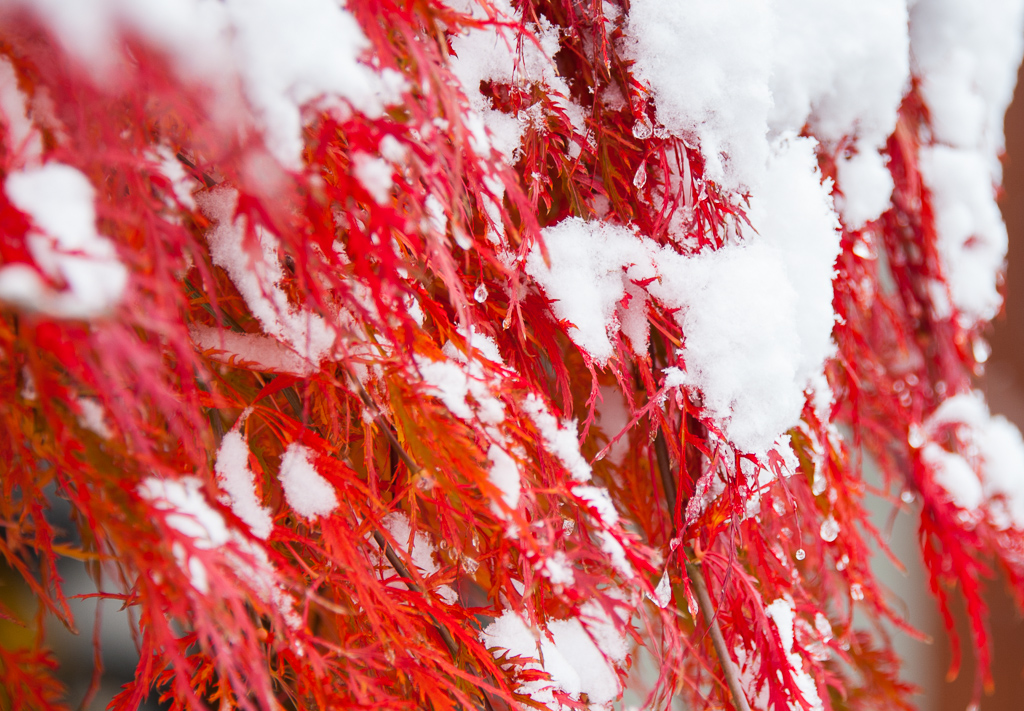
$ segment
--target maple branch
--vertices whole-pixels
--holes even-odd
[[[699,566],[687,561],[685,566],[687,573],[695,588],[702,615],[708,627],[714,649],[721,664],[727,685],[732,695],[734,707],[739,711],[751,711],[741,686],[738,675],[738,670],[731,657],[718,624],[704,577]]]
[[[738,670],[732,660],[716,618],[705,579],[699,566],[686,560],[685,569],[696,590],[699,606],[711,637],[714,650],[719,659],[727,685],[731,693],[736,711],[751,711],[743,691],[738,676]],[[672,473],[663,431],[659,428],[658,434],[654,442],[657,464],[669,509],[670,521],[673,520],[678,492]]]

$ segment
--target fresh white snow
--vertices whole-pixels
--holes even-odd
[[[281,459],[279,476],[288,504],[302,517],[311,520],[328,515],[339,506],[334,488],[317,470],[314,465],[315,457],[314,451],[298,443],[292,443],[286,449]]]
[[[114,243],[96,232],[95,190],[86,176],[74,167],[50,161],[44,165],[10,173],[4,184],[5,193],[12,204],[31,218],[33,226],[27,237],[28,247],[37,266],[50,277],[66,283],[67,289],[56,290],[48,286],[33,268],[20,264],[0,265],[0,299],[27,308],[63,318],[86,319],[99,317],[110,312],[121,300],[128,282],[128,271],[118,259]]]

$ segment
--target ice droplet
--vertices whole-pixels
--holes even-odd
[[[636,171],[633,178],[633,185],[638,190],[642,190],[646,183],[647,179],[646,162],[642,161]]]
[[[824,541],[829,542],[835,541],[840,531],[840,527],[837,521],[831,515],[822,522],[820,529],[820,536]]]
[[[654,591],[653,599],[658,606],[663,609],[672,601],[672,593],[671,584],[667,569],[663,575]]]
[[[637,119],[632,128],[632,132],[635,138],[642,140],[649,139],[653,133],[653,126],[650,120],[646,115],[643,115]]]
[[[574,520],[569,518],[563,518],[563,533],[568,536],[573,534],[576,525]]]
[[[860,601],[864,599],[864,594],[862,586],[858,583],[853,583],[855,584],[851,585],[850,592],[851,598],[855,601]]]
[[[901,492],[900,498],[903,502],[908,504],[913,503],[916,497],[913,491],[906,489]]]
[[[837,571],[841,571],[845,570],[849,563],[849,559],[848,555],[844,554],[841,559],[836,562],[835,566]]]
[[[921,447],[925,444],[925,436],[920,426],[911,423],[908,433],[908,443],[912,448],[917,449]]]
[[[979,336],[974,338],[972,345],[972,349],[974,357],[977,363],[986,363],[991,354],[991,347],[985,339]]]
[[[699,607],[697,601],[689,587],[686,587],[687,603],[688,611],[692,617],[696,617],[699,612]]]
[[[780,498],[776,498],[772,505],[775,512],[780,515],[784,514],[786,510],[784,501]]]
[[[475,301],[479,303],[483,303],[487,300],[488,296],[488,291],[485,285],[482,283],[477,286],[474,292],[473,296]]]
[[[827,481],[823,474],[817,469],[813,473],[812,488],[812,493],[815,497],[825,492],[827,485]]]
[[[806,553],[804,549],[800,548],[795,553],[795,558],[800,561],[804,560],[806,557]]]

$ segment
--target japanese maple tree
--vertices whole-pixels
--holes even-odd
[[[153,692],[173,709],[608,709],[629,689],[650,708],[821,710],[913,708],[886,635],[852,624],[855,607],[911,631],[873,576],[863,463],[869,456],[882,470],[894,506],[919,500],[921,555],[951,635],[950,595],[963,595],[980,664],[976,695],[990,682],[983,583],[998,569],[1024,594],[1024,439],[972,389],[971,376],[988,355],[982,331],[998,311],[1007,235],[994,200],[1001,176],[1002,122],[1024,46],[1024,7],[1020,1],[594,0],[3,0],[0,4],[0,523],[0,554],[30,587],[43,612],[74,626],[56,564],[64,556],[88,561],[102,591],[135,620],[136,675],[108,708],[132,711]],[[63,692],[41,631],[33,648],[0,648],[0,708],[63,709]],[[47,515],[56,496],[70,501],[76,532],[57,530]]]

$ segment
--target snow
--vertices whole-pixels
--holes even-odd
[[[924,424],[924,434],[928,439],[921,451],[922,460],[932,469],[935,481],[948,493],[952,502],[961,509],[972,511],[984,507],[990,522],[999,530],[1013,528],[1024,531],[1024,439],[1018,429],[1003,416],[991,416],[981,392],[960,393],[946,399]],[[962,444],[961,452],[949,452],[939,444],[944,433],[951,429]]]
[[[516,460],[497,444],[492,444],[488,450],[487,456],[490,463],[489,476],[491,482],[499,489],[504,504],[510,509],[516,509],[521,495],[521,478]]]
[[[270,152],[285,167],[294,171],[302,168],[302,108],[313,103],[345,110],[348,105],[371,116],[380,115],[386,103],[395,103],[402,88],[401,78],[390,72],[376,72],[358,59],[369,50],[369,43],[351,13],[335,0],[227,0],[220,2],[185,0],[170,3],[159,0],[18,0],[41,17],[69,52],[92,68],[99,82],[115,81],[121,56],[118,37],[123,31],[138,36],[165,54],[185,80],[200,82],[213,88],[212,115],[228,118],[217,103],[228,103],[236,82],[240,84]]]
[[[550,675],[551,681],[540,680],[520,682],[519,692],[528,695],[536,702],[553,709],[563,708],[555,702],[552,690],[561,690],[577,701],[586,693],[591,707],[602,708],[615,701],[622,692],[615,665],[624,663],[628,650],[625,637],[597,603],[588,602],[581,605],[579,617],[549,621],[546,628],[535,633],[517,613],[507,610],[480,632],[480,639],[489,648],[494,648],[495,657],[521,657],[523,670],[542,670]]]
[[[503,421],[505,416],[503,403],[493,395],[488,380],[478,359],[467,360],[460,352],[456,357],[454,355],[445,360],[433,360],[424,356],[415,356],[416,366],[425,386],[425,391],[441,400],[453,415],[468,423],[472,423],[478,418],[483,423],[495,425]]]
[[[440,567],[436,559],[436,548],[425,534],[419,531],[413,536],[409,518],[402,512],[392,512],[382,519],[383,526],[389,533],[399,549],[405,552],[422,577],[428,578],[440,572]],[[434,590],[446,604],[452,605],[458,601],[458,594],[448,585],[439,585]],[[406,590],[406,585],[393,580],[388,586]],[[385,559],[385,564],[390,571],[395,572]]]
[[[626,294],[627,282],[651,278],[654,274],[649,253],[654,243],[638,238],[632,229],[597,221],[587,222],[574,216],[542,231],[551,266],[546,265],[539,245],[531,251],[526,262],[526,272],[542,286],[558,318],[572,323],[567,335],[599,364],[605,364],[615,352],[611,338],[619,331],[621,318],[617,306]],[[643,336],[633,333],[645,353],[647,343],[647,324],[645,316],[642,324]]]
[[[580,499],[588,507],[596,512],[599,520],[606,526],[612,526],[618,522],[619,516],[609,493],[605,487],[576,485],[572,489],[572,493]]]
[[[541,571],[544,575],[550,581],[552,585],[561,585],[570,586],[574,584],[575,578],[574,571],[570,561],[563,551],[556,551],[553,555],[545,560]]]
[[[894,187],[894,182],[881,155],[874,148],[866,147],[850,157],[841,156],[836,160],[837,180],[842,192],[836,196],[836,204],[846,226],[853,230],[858,230],[877,217],[888,208]]]
[[[946,0],[916,0],[910,8],[911,65],[921,78],[921,92],[929,108],[935,140],[952,147],[980,149],[995,167],[995,157],[1003,148],[1003,117],[1012,97],[1018,69],[1024,49],[1024,4],[1019,0],[989,0],[975,4]]]
[[[3,141],[14,166],[21,167],[38,163],[42,155],[42,138],[40,132],[36,129],[28,115],[27,99],[18,86],[18,78],[13,66],[7,57],[0,57],[0,111],[5,130]]]
[[[995,199],[993,179],[987,158],[978,151],[936,145],[921,149],[919,159],[921,175],[932,194],[938,249],[942,262],[952,304],[967,320],[966,326],[994,317],[1003,302],[998,290],[998,277],[1005,264],[1008,235]]]
[[[91,431],[103,439],[109,440],[112,436],[112,432],[106,422],[105,410],[102,404],[97,400],[93,398],[78,398],[76,401],[79,409],[78,420],[81,426]]]
[[[771,74],[772,32],[775,22],[768,4],[754,0],[724,0],[709,3],[698,0],[684,0],[669,3],[658,0],[635,0],[630,3],[627,31],[628,52],[635,61],[634,75],[652,88],[656,101],[656,120],[672,133],[698,143],[707,163],[705,175],[730,190],[758,188],[768,154],[767,117],[773,101],[768,82]]]
[[[842,0],[825,4],[804,0],[782,0],[771,5],[750,0],[726,0],[710,4],[692,0],[671,3],[643,0],[631,3],[627,32],[627,49],[636,62],[636,76],[651,88],[656,100],[656,120],[672,133],[699,145],[707,164],[707,176],[730,191],[756,191],[770,184],[765,173],[772,139],[788,132],[800,132],[806,124],[814,136],[832,146],[847,136],[858,138],[864,157],[882,165],[877,152],[895,127],[897,111],[909,79],[907,13],[903,0]],[[868,196],[861,197],[863,182],[852,185],[848,195],[863,203],[879,192],[876,185],[868,185]],[[872,203],[867,220],[876,217],[887,203],[888,195]]]
[[[216,223],[206,234],[213,263],[226,271],[252,313],[260,322],[265,333],[286,345],[313,368],[333,353],[336,330],[314,312],[293,308],[280,284],[284,277],[277,251],[278,239],[259,226],[250,233],[246,218],[235,215],[238,195],[233,189],[219,188],[197,196],[197,201],[204,214]],[[241,360],[260,362],[259,356],[251,358],[240,352]],[[248,249],[252,244],[259,249]]]
[[[182,163],[170,149],[162,146],[157,149],[156,158],[160,173],[170,182],[174,196],[178,202],[188,210],[193,210],[196,206],[195,200],[192,193],[201,187],[199,183],[186,172]]]
[[[922,460],[934,473],[934,481],[948,493],[951,500],[957,507],[968,510],[976,510],[983,502],[983,491],[978,476],[969,463],[960,455],[948,452],[936,443],[928,443],[923,448],[921,454]]]
[[[451,37],[453,55],[450,60],[451,69],[469,103],[470,115],[468,123],[474,135],[471,142],[477,155],[486,155],[492,147],[509,163],[514,163],[526,123],[537,118],[526,109],[515,116],[496,110],[480,91],[481,82],[518,85],[527,88],[534,84],[542,84],[546,95],[567,115],[578,132],[582,132],[585,120],[582,110],[567,99],[570,89],[557,73],[553,58],[559,49],[558,30],[542,19],[540,25],[523,21],[522,14],[515,11],[508,0],[495,0],[485,5],[474,0],[449,0],[446,4],[457,11],[471,15],[486,24]],[[539,39],[539,44],[528,40],[517,46],[516,29],[521,25]]]
[[[353,164],[353,173],[357,179],[378,204],[387,204],[393,184],[393,169],[386,161],[362,152],[355,152],[352,158]]]
[[[929,110],[934,146],[922,148],[920,160],[922,177],[933,195],[941,260],[949,286],[951,300],[966,328],[997,314],[1002,301],[997,289],[997,278],[1003,268],[1007,245],[1006,231],[994,199],[993,188],[1001,179],[1000,155],[1004,147],[1003,117],[1011,99],[1024,47],[1024,3],[1019,0],[990,0],[981,7],[944,0],[918,0],[910,10],[911,59],[915,72],[921,77],[920,90]],[[936,312],[941,315],[948,313],[940,297]]]
[[[801,693],[803,699],[812,711],[822,711],[824,706],[817,692],[817,686],[814,680],[803,668],[802,660],[799,654],[793,651],[795,614],[793,600],[780,598],[766,606],[765,612],[774,622],[784,651],[790,664],[794,680]],[[798,701],[791,699],[789,705],[791,711],[800,711],[803,707]]]
[[[273,523],[270,510],[260,504],[256,489],[256,476],[249,466],[249,448],[242,434],[237,429],[226,433],[216,454],[215,467],[218,483],[225,492],[232,511],[249,526],[254,536],[266,540],[272,531]]]
[[[577,424],[575,420],[563,420],[560,424],[546,406],[534,393],[530,393],[521,404],[522,409],[536,427],[548,451],[555,455],[574,479],[580,482],[589,481],[592,475],[591,467],[582,456],[580,452],[577,431]]]
[[[832,306],[832,277],[839,250],[839,227],[828,186],[820,181],[813,139],[784,135],[772,142],[765,189],[751,198],[749,218],[756,233],[747,240],[692,257],[680,255],[671,247],[660,247],[626,227],[571,217],[543,232],[551,264],[545,265],[538,246],[531,251],[525,268],[551,300],[555,315],[572,323],[567,335],[600,364],[613,357],[612,341],[622,324],[620,303],[632,282],[656,278],[645,290],[631,293],[631,303],[652,298],[671,309],[687,337],[682,354],[687,368],[687,384],[701,389],[705,410],[716,419],[740,450],[764,454],[781,434],[797,424],[809,384],[822,373],[825,361],[835,350],[830,336],[835,318]],[[646,351],[646,330],[640,339]]]
[[[165,521],[172,528],[190,539],[192,547],[202,550],[213,550],[232,544],[234,551],[224,550],[224,560],[261,600],[277,608],[287,625],[293,630],[301,628],[301,620],[294,610],[295,600],[281,586],[277,579],[277,573],[263,546],[240,535],[238,531],[230,528],[220,513],[210,506],[203,492],[203,482],[196,477],[189,476],[173,479],[152,476],[143,480],[137,488],[138,495],[154,508],[166,512]],[[178,564],[190,577],[191,586],[202,595],[210,594],[209,575],[203,562],[197,556],[190,556],[180,542],[175,542],[171,548]]]
[[[95,192],[87,177],[75,168],[58,162],[50,162],[42,166],[11,172],[4,183],[7,196],[15,207],[31,218],[34,227],[27,236],[27,245],[39,269],[50,278],[67,283],[67,289],[58,291],[48,286],[35,271],[26,265],[10,264],[0,267],[0,299],[28,309],[40,311],[59,318],[90,319],[107,314],[120,303],[128,281],[128,271],[118,259],[114,243],[96,232]]]
[[[177,480],[150,477],[142,481],[137,489],[140,496],[151,503],[154,508],[168,512],[165,517],[166,524],[191,540],[197,549],[212,549],[226,544],[232,537],[222,515],[210,506],[202,492],[203,485],[201,480],[195,477],[187,476]],[[179,547],[174,550],[179,563],[189,574],[193,587],[201,593],[209,592],[208,574],[201,561],[193,557],[185,561],[185,551]]]
[[[317,459],[314,451],[294,441],[286,449],[281,459],[279,476],[288,505],[304,518],[311,520],[328,515],[337,508],[339,504],[333,487],[316,469],[313,463]]]
[[[315,365],[275,338],[258,334],[241,333],[227,329],[198,325],[192,325],[189,332],[194,345],[199,351],[213,351],[208,357],[238,366],[244,365],[255,370],[302,376],[312,375],[317,369]]]

